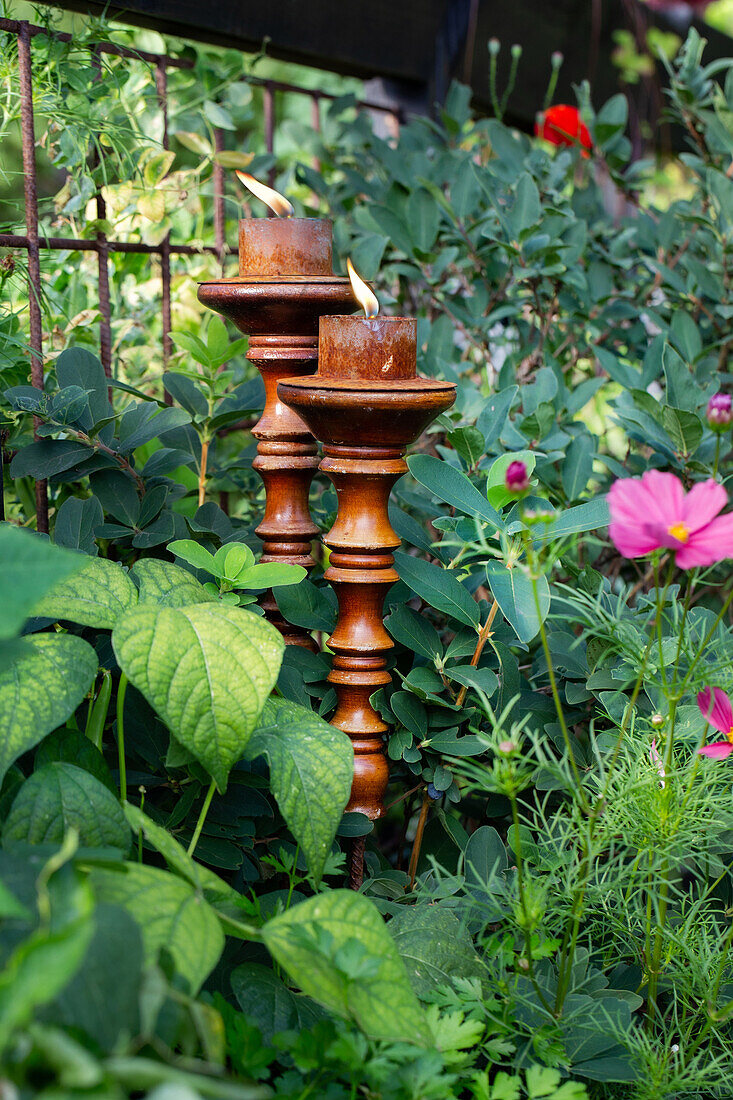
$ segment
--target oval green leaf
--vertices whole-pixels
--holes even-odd
[[[550,594],[547,580],[542,574],[536,580],[541,617],[538,616],[531,580],[524,568],[518,565],[511,569],[496,561],[491,561],[486,565],[488,582],[494,597],[507,622],[511,625],[521,642],[530,642],[539,633],[540,623],[546,618],[550,604]]]
[[[395,555],[395,566],[400,577],[408,586],[432,607],[469,626],[478,629],[479,621],[479,607],[468,591],[457,578],[454,572],[398,551]]]
[[[139,605],[154,604],[171,607],[179,607],[202,603],[210,603],[216,600],[193,575],[181,567],[172,563],[151,558],[139,560],[132,568],[132,575],[139,586]]]
[[[107,787],[91,774],[72,764],[63,762],[52,762],[39,769],[24,783],[14,800],[3,829],[3,843],[13,842],[42,843],[60,843],[68,829],[76,828],[80,844],[89,847],[115,847],[127,852],[130,842],[130,831],[119,803]]]

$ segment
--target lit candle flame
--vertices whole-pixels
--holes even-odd
[[[378,315],[380,307],[378,299],[364,280],[358,275],[349,257],[347,260],[347,270],[355,296],[364,310],[366,318],[374,318]]]
[[[259,182],[250,174],[237,170],[235,175],[247,189],[270,208],[278,217],[291,217],[294,213],[294,207],[285,197],[275,190]]]

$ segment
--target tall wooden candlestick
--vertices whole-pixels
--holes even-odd
[[[349,280],[332,275],[332,222],[320,219],[267,218],[240,220],[239,278],[200,283],[198,295],[201,302],[230,319],[251,340],[247,356],[263,376],[266,398],[262,416],[252,433],[258,440],[258,453],[253,465],[264,481],[266,497],[264,518],[256,530],[264,543],[262,561],[312,566],[311,541],[319,533],[308,508],[309,487],[319,464],[316,441],[300,417],[277,398],[277,383],[285,377],[310,375],[316,370],[318,321],[322,314],[353,307],[354,300]],[[268,619],[280,630],[287,644],[297,644],[316,650],[316,644],[307,631],[284,622],[271,592],[260,601]]]
[[[417,377],[415,319],[323,316],[320,322],[319,373],[278,383],[279,397],[301,417],[324,448],[321,468],[333,482],[338,498],[337,520],[324,541],[331,551],[326,577],[335,587],[339,604],[338,623],[328,643],[334,655],[329,681],[335,686],[338,702],[331,722],[351,736],[355,753],[355,775],[348,810],[361,812],[373,819],[380,817],[389,773],[384,748],[385,723],[369,702],[371,694],[391,681],[386,658],[394,643],[384,628],[382,606],[387,590],[397,579],[392,551],[401,544],[388,519],[388,500],[393,483],[407,471],[403,453],[437,415],[449,408],[456,398],[453,384]]]

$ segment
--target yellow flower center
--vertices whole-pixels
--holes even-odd
[[[733,744],[733,727],[732,725],[726,736],[728,741]]]
[[[668,533],[681,543],[687,543],[690,534],[689,530],[685,524],[681,522],[678,522],[671,525],[668,529]]]

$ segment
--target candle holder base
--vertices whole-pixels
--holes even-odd
[[[308,506],[310,486],[319,465],[318,448],[315,439],[299,415],[280,401],[276,390],[281,380],[312,375],[318,363],[317,333],[321,315],[351,309],[354,303],[349,280],[334,276],[267,276],[236,278],[200,283],[198,294],[200,302],[231,320],[251,340],[247,356],[261,374],[265,387],[265,409],[252,433],[259,443],[253,466],[264,481],[266,497],[264,517],[255,531],[263,542],[262,562],[300,565],[309,570],[315,565],[310,544],[320,531],[311,518]],[[270,591],[259,601],[267,618],[280,631],[286,644],[300,645],[316,653],[318,646],[307,630],[285,622]]]
[[[388,519],[388,501],[393,485],[408,469],[403,452],[435,417],[453,404],[456,389],[449,383],[417,378],[380,382],[314,376],[285,380],[278,385],[279,396],[302,418],[324,447],[320,469],[332,480],[338,499],[337,520],[323,541],[331,551],[326,577],[335,589],[339,607],[338,623],[327,644],[335,656],[328,678],[337,693],[337,708],[330,721],[351,737],[355,755],[354,781],[347,811],[359,811],[373,820],[381,816],[389,772],[383,740],[388,728],[369,700],[379,688],[391,683],[387,657],[394,644],[383,624],[383,604],[387,591],[398,579],[392,552],[401,544]]]

